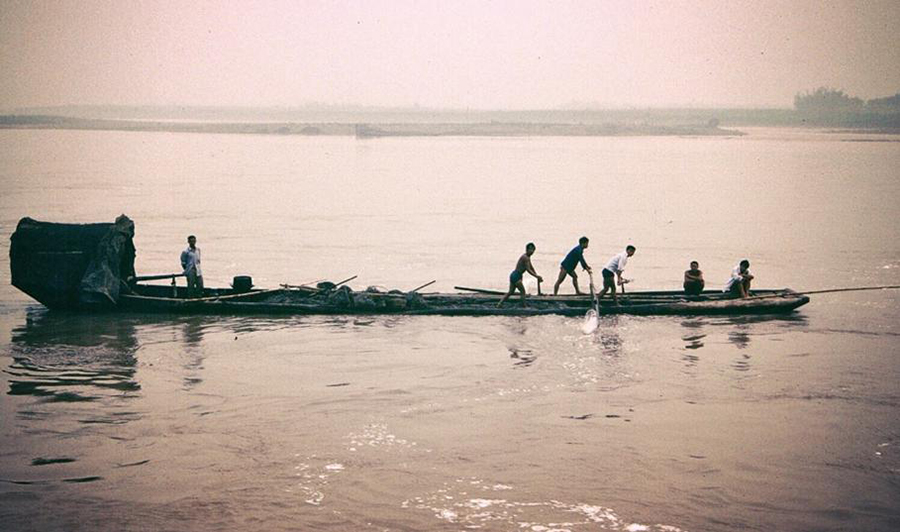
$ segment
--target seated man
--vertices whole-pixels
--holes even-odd
[[[683,287],[686,295],[700,295],[704,289],[705,283],[702,272],[699,268],[699,263],[693,260],[690,264],[690,269],[684,272],[684,278]]]
[[[744,259],[738,265],[734,267],[730,278],[726,284],[724,291],[730,293],[731,297],[740,298],[747,298],[750,294],[750,290],[751,282],[754,278],[749,269],[750,264],[748,260]]]

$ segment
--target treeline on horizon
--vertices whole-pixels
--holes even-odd
[[[421,107],[379,107],[328,105],[299,105],[295,107],[154,106],[74,105],[25,108],[0,113],[0,127],[47,127],[88,121],[100,128],[107,121],[139,121],[154,122],[157,127],[167,123],[293,124],[370,125],[409,124],[557,124],[561,125],[646,128],[659,127],[698,127],[785,126],[840,127],[891,130],[900,130],[900,94],[866,101],[849,95],[842,90],[821,87],[795,96],[793,108],[603,108],[511,110],[453,109],[433,109]]]
[[[808,125],[835,127],[894,128],[900,127],[900,93],[887,97],[871,99],[867,101],[847,94],[842,90],[824,87],[820,87],[811,92],[799,93],[794,97],[794,109],[801,120]]]

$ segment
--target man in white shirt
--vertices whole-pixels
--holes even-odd
[[[186,239],[189,245],[181,254],[180,259],[184,274],[187,278],[188,289],[187,293],[189,298],[202,296],[203,284],[201,265],[201,255],[200,250],[196,245],[196,238],[193,234]]]
[[[611,292],[614,304],[619,305],[617,298],[616,284],[623,285],[626,281],[621,277],[629,258],[635,253],[636,249],[633,245],[628,245],[625,251],[618,254],[610,259],[602,271],[603,279],[603,289],[598,296],[598,302],[609,290]]]
[[[738,265],[733,268],[731,275],[725,286],[723,292],[730,293],[731,296],[737,298],[744,298],[748,297],[752,279],[754,278],[749,269],[750,264],[748,260],[744,259]]]

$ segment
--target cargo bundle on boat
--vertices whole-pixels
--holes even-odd
[[[175,283],[181,274],[135,276],[134,223],[123,214],[112,224],[55,224],[23,217],[11,239],[10,258],[13,285],[51,309],[215,314],[390,314],[472,316],[505,315],[525,316],[551,314],[575,316],[583,315],[594,303],[588,295],[530,295],[526,306],[510,300],[504,307],[496,307],[502,292],[459,287],[457,293],[420,293],[419,289],[382,291],[371,287],[364,290],[352,290],[342,282],[310,285],[284,285],[270,289],[254,288],[250,276],[238,276],[229,288],[204,288],[199,297],[188,297],[188,289]],[[720,292],[708,291],[696,296],[687,296],[681,291],[655,291],[633,292],[620,299],[621,306],[604,299],[599,306],[600,314],[682,315],[787,313],[809,302],[809,296],[787,289],[774,290],[754,290],[751,298],[733,299]],[[171,284],[153,284],[165,279]]]

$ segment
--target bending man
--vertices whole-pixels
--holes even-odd
[[[534,269],[531,261],[531,257],[536,249],[535,243],[528,243],[525,249],[525,253],[519,257],[515,268],[511,273],[509,277],[509,288],[507,294],[498,302],[497,307],[500,307],[517,289],[521,292],[522,305],[525,305],[526,299],[526,293],[523,281],[523,276],[526,271],[536,278],[539,283],[543,281],[542,277],[537,274]]]
[[[569,252],[562,262],[558,278],[554,286],[553,294],[556,295],[561,284],[565,279],[567,275],[571,276],[576,293],[580,295],[581,293],[578,283],[578,278],[574,268],[579,262],[585,271],[591,272],[591,268],[587,264],[583,257],[583,252],[588,246],[589,240],[586,236],[582,236],[579,240],[579,244]]]
[[[636,248],[632,245],[628,245],[625,251],[618,254],[612,257],[602,271],[603,279],[603,289],[598,296],[598,302],[609,290],[611,292],[614,304],[618,305],[616,285],[623,285],[626,281],[621,277],[626,265],[629,257],[634,255]]]

